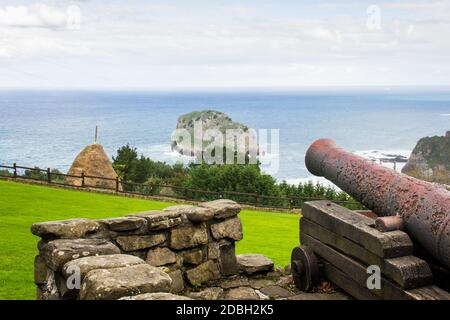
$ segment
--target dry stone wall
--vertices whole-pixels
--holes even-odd
[[[155,297],[172,297],[171,295],[184,291],[186,287],[198,287],[210,282],[236,275],[239,271],[235,250],[235,242],[243,238],[241,221],[237,216],[241,209],[238,204],[230,200],[217,200],[194,206],[186,205],[170,207],[162,211],[151,211],[134,214],[124,217],[94,220],[78,219],[39,223],[32,225],[31,232],[42,238],[38,245],[39,253],[35,259],[35,281],[37,288],[37,298],[45,300],[74,299],[117,299],[125,297],[159,293]]]

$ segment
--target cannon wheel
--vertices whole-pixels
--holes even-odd
[[[312,250],[306,246],[298,246],[293,249],[291,257],[291,268],[294,282],[297,288],[302,291],[306,292],[311,290],[313,286],[317,284],[319,280],[319,269],[316,257]]]

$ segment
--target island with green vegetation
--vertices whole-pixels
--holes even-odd
[[[172,137],[171,144],[172,150],[176,151],[183,155],[190,156],[194,156],[208,148],[215,139],[204,136],[209,131],[214,130],[223,136],[223,141],[225,142],[227,132],[233,132],[238,137],[247,138],[247,150],[257,153],[257,147],[255,146],[249,145],[248,140],[252,139],[256,142],[256,135],[250,130],[248,126],[242,123],[233,121],[229,116],[222,112],[213,110],[205,110],[201,111],[194,111],[180,116],[177,122],[176,129],[184,129],[190,134],[191,140],[184,140],[179,137]]]

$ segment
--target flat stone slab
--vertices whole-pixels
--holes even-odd
[[[212,280],[216,280],[220,278],[220,271],[218,265],[214,261],[208,260],[207,262],[203,263],[196,267],[185,272],[188,282],[194,286],[198,286]]]
[[[282,276],[276,283],[276,285],[284,287],[293,286],[294,284],[292,275],[288,275],[286,276]]]
[[[36,255],[38,256],[35,256],[34,265],[34,280],[35,284],[37,284],[42,285],[46,283],[47,279],[48,271],[50,270],[46,265],[45,261],[40,255]]]
[[[170,292],[175,294],[183,291],[185,287],[184,281],[183,274],[181,270],[175,270],[175,271],[168,273],[172,280],[172,283]]]
[[[172,280],[168,274],[155,267],[145,264],[141,264],[127,267],[110,269],[99,269],[91,271],[86,275],[82,283],[80,291],[80,300],[114,300],[128,296],[133,296],[146,293],[165,292],[169,292],[171,287]]]
[[[267,272],[273,270],[274,265],[273,261],[263,255],[257,254],[242,254],[236,256],[238,265],[240,270],[247,274],[252,274],[262,272]]]
[[[217,287],[210,287],[198,292],[192,292],[188,295],[194,299],[199,300],[217,300],[221,298],[224,292],[223,288]]]
[[[178,206],[172,206],[164,209],[164,212],[169,212],[178,213],[183,215],[183,214],[191,221],[195,223],[208,221],[214,218],[214,212],[212,209],[187,205],[180,205]]]
[[[182,258],[183,256],[183,263],[186,264],[188,264],[197,265],[205,261],[206,255],[202,249],[198,248],[199,249],[194,249],[190,251],[183,253]]]
[[[214,224],[210,225],[212,235],[214,239],[219,240],[225,238],[229,238],[236,241],[239,241],[243,239],[243,236],[241,220],[236,217],[234,218],[225,220],[221,222]]]
[[[222,239],[222,240],[215,242],[209,242],[208,245],[207,249],[208,253],[208,259],[219,259],[220,257],[220,248],[223,246],[227,246],[232,245],[232,242]]]
[[[150,248],[160,244],[167,240],[165,234],[155,234],[153,235],[142,235],[120,236],[116,238],[117,242],[124,251],[133,251]]]
[[[268,279],[251,279],[250,282],[250,286],[255,289],[260,289],[266,287],[275,285],[275,281]]]
[[[98,269],[110,269],[115,268],[126,267],[145,263],[145,261],[137,257],[132,255],[120,254],[114,254],[112,255],[92,256],[78,259],[70,261],[65,264],[62,269],[63,274],[66,278],[73,273],[74,268],[79,268],[82,280],[90,271]]]
[[[51,241],[44,245],[41,251],[41,254],[44,258],[48,266],[54,270],[57,271],[61,270],[64,264],[72,260],[78,259],[83,257],[105,255],[116,254],[120,254],[120,249],[109,241],[100,239],[60,239]]]
[[[218,259],[220,255],[220,242],[209,242],[207,248],[207,253],[208,259]]]
[[[218,284],[221,288],[226,289],[234,288],[239,287],[249,286],[249,282],[248,278],[244,277],[234,277],[230,278],[227,278],[223,280]]]
[[[227,300],[260,300],[260,297],[255,290],[249,287],[237,287],[239,288],[234,288],[229,290],[226,294],[224,299]]]
[[[348,296],[344,294],[340,293],[333,293],[329,294],[321,293],[302,293],[287,298],[287,300],[348,300],[352,299]]]
[[[115,218],[103,219],[97,220],[98,222],[107,226],[107,228],[113,231],[120,232],[127,231],[131,231],[139,229],[145,227],[147,221],[143,218],[135,217],[118,217],[120,218]]]
[[[201,245],[208,243],[208,233],[206,227],[207,226],[203,223],[199,225],[188,225],[174,228],[170,230],[170,247],[177,250],[182,249],[195,247]]]
[[[159,248],[151,249],[148,251],[146,261],[151,265],[156,267],[174,263],[177,261],[176,254],[171,250],[165,247],[157,247]]]
[[[181,224],[187,220],[186,216],[183,214],[178,212],[164,211],[166,212],[160,211],[148,211],[144,212],[140,212],[129,216],[144,218],[147,220],[148,228],[150,230],[159,230],[171,228]]]
[[[222,276],[231,276],[236,274],[239,272],[239,268],[237,263],[235,251],[235,247],[234,243],[222,243],[219,247],[219,264]]]
[[[134,296],[130,296],[121,298],[118,300],[194,300],[188,297],[163,292],[159,292],[157,293],[150,293],[142,294]]]
[[[212,209],[214,212],[214,217],[218,219],[222,219],[234,216],[238,214],[241,210],[241,206],[236,202],[231,200],[223,199],[218,199],[220,200],[216,200],[208,202],[200,203],[199,206],[200,207]]]
[[[100,229],[100,226],[98,222],[92,220],[86,219],[70,219],[68,220],[54,221],[50,222],[36,223],[31,226],[31,232],[35,235],[45,239],[57,238],[64,239],[68,239],[81,238]]]
[[[293,296],[294,294],[288,290],[282,287],[276,285],[272,285],[260,289],[261,293],[273,299],[286,298]]]

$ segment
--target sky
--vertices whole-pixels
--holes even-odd
[[[450,0],[383,1],[347,0],[334,1],[248,0],[235,1],[197,0],[182,1],[104,0],[57,0],[25,1],[1,0],[0,5],[0,87],[42,89],[50,88],[129,89],[218,88],[344,86],[450,86]]]

